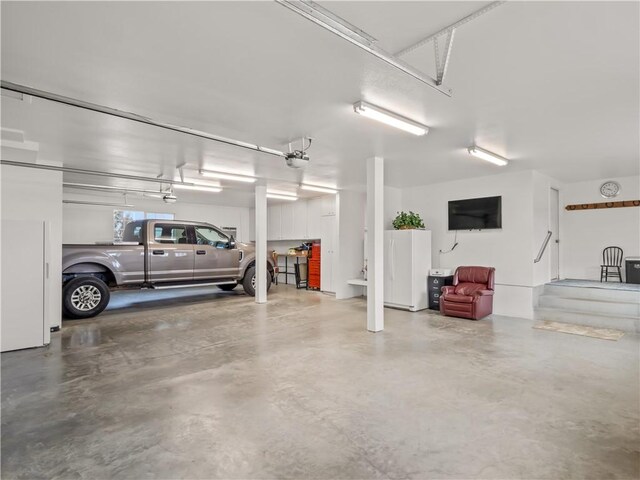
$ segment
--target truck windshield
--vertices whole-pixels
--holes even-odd
[[[126,225],[125,228],[122,241],[125,242],[131,242],[142,243],[142,226],[143,226],[142,222],[136,222],[131,222]]]

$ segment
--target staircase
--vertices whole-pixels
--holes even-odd
[[[546,284],[542,294],[538,299],[538,306],[535,310],[535,319],[561,322],[603,328],[610,328],[632,333],[640,334],[640,291],[634,291],[580,287]]]

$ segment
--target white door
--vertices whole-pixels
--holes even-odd
[[[549,246],[550,250],[550,279],[553,280],[559,279],[559,210],[560,206],[559,201],[559,191],[555,189],[551,188],[550,193],[550,225],[549,229],[552,233]]]
[[[335,292],[333,277],[334,275],[334,246],[337,244],[336,239],[335,216],[323,216],[321,219],[321,228],[322,232],[321,237],[321,290],[328,292]]]
[[[49,342],[44,331],[49,329],[45,315],[45,248],[46,244],[45,225],[43,221],[30,221],[2,220],[1,253],[2,270],[1,272],[2,288],[1,317],[0,333],[1,339],[1,352],[40,346]]]

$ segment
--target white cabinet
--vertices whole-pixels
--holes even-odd
[[[319,197],[308,200],[307,205],[307,216],[308,220],[307,233],[309,239],[320,239],[322,235],[321,223],[320,222],[322,215],[322,197]]]
[[[311,222],[309,210],[307,201],[299,200],[295,202],[273,205],[268,207],[267,212],[268,217],[267,222],[267,237],[269,241],[278,240],[302,240],[312,238],[320,238],[319,233],[319,225],[320,215]],[[309,236],[308,225],[314,223],[318,226],[318,236]],[[255,215],[250,220],[255,223]],[[256,227],[252,227],[254,231]]]
[[[49,257],[50,252],[47,226],[45,222],[36,220],[2,220],[2,249],[1,253],[2,269],[1,276],[2,286],[1,321],[0,325],[1,351],[7,351],[42,346],[49,343],[50,336],[47,309],[50,293],[48,275],[50,262]]]
[[[327,195],[320,197],[321,213],[322,216],[336,216],[336,195]]]
[[[281,221],[280,238],[285,240],[299,238],[294,235],[294,207],[293,203],[298,203],[296,202],[287,203],[279,205],[280,209]]]
[[[335,292],[334,278],[335,254],[335,250],[338,244],[336,222],[336,216],[325,215],[321,217],[320,223],[321,233],[321,290],[327,292]]]
[[[292,204],[293,216],[293,234],[292,238],[297,239],[308,239],[308,206],[307,201],[298,200]]]
[[[268,206],[267,211],[267,240],[278,240],[282,239],[281,230],[281,205],[275,205],[273,206]]]

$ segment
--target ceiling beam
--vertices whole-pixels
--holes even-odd
[[[206,132],[186,127],[174,125],[162,122],[137,114],[65,96],[2,80],[0,83],[1,88],[10,91],[28,95],[63,104],[121,118],[156,127],[189,135],[230,145],[259,152],[280,157],[286,157],[286,153],[281,151],[245,142],[227,138]]]
[[[395,54],[396,57],[401,57],[437,38],[454,30],[464,24],[484,14],[506,2],[504,1],[495,1],[491,3],[467,16],[448,26],[432,34],[396,53]]]
[[[453,91],[444,85],[440,85],[437,81],[425,73],[415,68],[388,52],[376,46],[371,36],[310,0],[274,0],[279,4],[291,10],[321,27],[344,39],[394,67],[434,89],[450,97]]]

